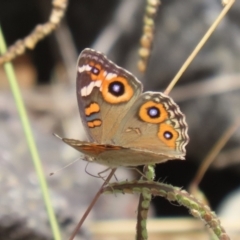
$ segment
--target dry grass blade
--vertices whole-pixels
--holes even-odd
[[[228,1],[226,0],[222,2],[224,6],[224,8],[221,12],[217,18],[213,23],[200,41],[197,45],[193,51],[184,63],[178,72],[173,79],[164,92],[164,93],[168,95],[175,85],[179,79],[186,70],[191,63],[194,59],[198,53],[208,40],[209,38],[215,30],[225,16],[232,6],[234,4],[235,0],[230,0]]]
[[[200,166],[198,171],[193,180],[192,181],[190,189],[194,190],[199,184],[201,181],[205,173],[209,167],[221,150],[225,145],[231,137],[236,131],[240,126],[240,118],[238,119],[237,119],[235,123],[226,130],[209,153],[203,161],[202,165]]]
[[[47,212],[48,214],[49,222],[51,226],[53,235],[55,240],[61,240],[61,236],[58,224],[50,198],[47,182],[45,177],[41,161],[35,141],[33,134],[32,128],[31,128],[28,116],[22,96],[15,73],[12,63],[5,63],[4,66],[12,92],[13,96],[15,100],[16,107],[18,111],[23,129],[25,134],[26,140],[32,159],[39,182],[41,191]],[[0,25],[0,53],[6,53],[6,45],[4,37]]]

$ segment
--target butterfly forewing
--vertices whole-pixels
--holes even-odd
[[[85,49],[81,54],[78,61],[77,78],[77,97],[81,118],[87,133],[90,141],[105,144],[110,144],[113,137],[124,116],[135,101],[142,92],[142,84],[130,73],[119,67],[109,60],[103,55],[90,49]]]

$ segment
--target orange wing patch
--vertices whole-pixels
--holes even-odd
[[[85,108],[85,115],[88,116],[89,116],[94,113],[98,113],[100,110],[100,108],[98,104],[94,102],[95,103],[91,103],[88,107]]]
[[[113,150],[118,150],[123,149],[123,148],[119,146],[107,145],[102,145],[93,144],[89,145],[84,145],[80,147],[81,149],[82,150],[87,152],[92,153],[97,155],[106,151]]]
[[[92,128],[101,126],[102,122],[101,120],[97,119],[92,121],[87,122],[89,128]]]

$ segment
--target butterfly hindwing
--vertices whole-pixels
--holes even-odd
[[[186,152],[185,147],[188,141],[187,128],[184,116],[177,105],[170,97],[158,92],[145,92],[136,100],[123,119],[114,138],[114,141],[121,146],[139,150],[152,152],[176,157],[177,158],[183,158]]]

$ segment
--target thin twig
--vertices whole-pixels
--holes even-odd
[[[69,240],[73,240],[76,235],[84,222],[86,218],[91,210],[102,193],[104,186],[109,183],[110,180],[114,174],[116,170],[116,169],[117,168],[113,169],[112,170],[108,176],[106,180],[102,185],[98,192],[96,194],[92,201],[85,212],[81,219],[77,225],[74,231],[69,239]]]

